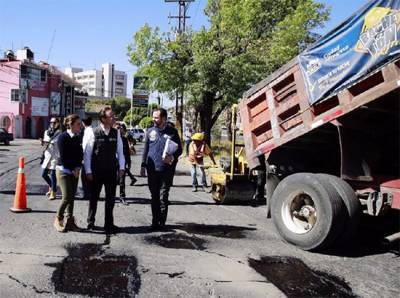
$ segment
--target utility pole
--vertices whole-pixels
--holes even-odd
[[[190,19],[190,16],[187,16],[187,11],[190,3],[196,0],[165,0],[165,2],[170,3],[178,3],[179,7],[179,16],[169,16],[168,19],[178,19],[178,23],[177,32],[178,35],[182,34],[186,32],[186,19]],[[183,131],[183,108],[184,90],[176,90],[176,103],[175,107],[176,121],[176,127],[180,133],[182,140],[184,136]],[[179,101],[180,103],[180,111],[179,108]]]

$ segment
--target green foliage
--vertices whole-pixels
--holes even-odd
[[[130,108],[131,103],[130,99],[125,97],[119,96],[116,97],[111,99],[104,99],[96,98],[88,100],[85,107],[86,110],[89,111],[98,106],[111,106],[117,119],[120,120],[124,119],[126,113]]]
[[[128,98],[120,96],[116,97],[111,100],[111,106],[114,112],[114,113],[118,120],[123,120],[126,115],[126,113],[129,109],[131,105],[131,100]]]
[[[139,123],[139,126],[145,129],[146,129],[153,126],[153,122],[152,117],[146,117],[142,119],[141,119]]]
[[[132,126],[135,126],[139,124],[139,122],[144,118],[140,115],[136,114],[132,114],[132,119],[130,113],[127,113],[127,114],[123,119],[124,122],[129,126],[131,122],[131,118],[132,120]]]
[[[152,28],[146,24],[134,35],[134,41],[127,47],[131,63],[138,67],[138,75],[145,75],[149,78],[146,83],[149,89],[173,94],[177,91],[185,90],[185,97],[190,98],[190,105],[199,116],[201,129],[209,134],[214,124],[223,110],[235,103],[250,86],[262,79],[294,57],[306,46],[315,40],[314,29],[322,25],[328,17],[329,12],[323,4],[310,0],[209,0],[205,12],[210,22],[209,28],[203,28],[196,32],[190,31],[186,34],[179,35],[173,41],[168,34],[160,32],[159,28]]]

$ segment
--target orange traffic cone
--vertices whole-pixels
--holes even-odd
[[[27,208],[26,191],[26,185],[24,169],[24,157],[20,157],[19,160],[19,167],[17,177],[16,189],[15,193],[14,206],[9,209],[13,212],[20,213],[25,212],[29,212],[32,210],[29,208]]]

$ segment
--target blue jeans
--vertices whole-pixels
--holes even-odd
[[[205,171],[204,166],[200,166],[196,164],[193,164],[192,163],[191,168],[192,186],[198,186],[197,173],[197,168],[199,168],[200,169],[201,183],[202,186],[207,186],[206,175]]]
[[[56,170],[45,168],[46,169],[42,169],[42,177],[46,182],[54,193],[55,192],[57,191],[57,185]],[[50,177],[49,175],[50,173]]]

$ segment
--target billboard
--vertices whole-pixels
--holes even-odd
[[[135,107],[146,107],[148,106],[149,98],[149,93],[150,93],[147,89],[145,85],[147,78],[148,77],[140,76],[135,76],[133,82],[132,102],[132,106]]]
[[[400,57],[400,0],[371,0],[363,7],[347,20],[318,41],[305,51],[299,55],[299,63],[306,85],[310,104],[314,104],[322,99],[337,93],[367,74],[388,62]]]
[[[32,105],[31,116],[49,116],[49,99],[47,98],[36,97],[32,97]]]
[[[60,115],[61,109],[61,93],[59,92],[51,92],[50,99],[50,111],[51,115],[58,116]]]

